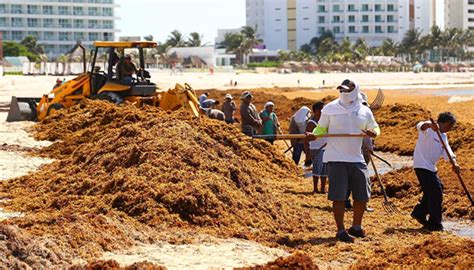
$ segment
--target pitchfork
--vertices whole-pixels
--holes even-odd
[[[374,171],[376,177],[381,187],[382,192],[384,197],[383,207],[386,212],[393,214],[393,213],[398,214],[400,214],[400,212],[393,203],[389,201],[384,187],[378,173],[374,162],[370,153],[369,156],[371,165],[372,164]]]

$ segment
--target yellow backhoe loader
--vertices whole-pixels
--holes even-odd
[[[62,84],[40,98],[22,97],[12,97],[10,108],[7,118],[7,122],[28,120],[33,121],[40,121],[57,110],[71,107],[86,98],[107,100],[116,104],[129,103],[139,106],[146,104],[160,107],[166,110],[175,110],[186,107],[194,116],[200,116],[199,104],[195,92],[188,84],[182,85],[176,84],[175,88],[167,91],[158,92],[156,84],[150,82],[150,74],[145,70],[144,57],[144,49],[149,49],[157,47],[157,43],[144,41],[136,42],[95,42],[90,72],[86,70],[85,48],[79,45],[83,53],[83,63],[84,73]],[[127,78],[125,82],[120,74],[119,67],[128,52],[138,52],[139,64],[136,73],[136,77]],[[104,72],[100,66],[96,66],[98,57],[105,57]]]

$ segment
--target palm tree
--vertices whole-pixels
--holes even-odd
[[[333,39],[329,38],[326,38],[320,43],[318,48],[317,57],[319,60],[323,60],[325,61],[332,62],[332,59],[334,54],[337,49],[337,43],[335,43]]]
[[[153,41],[153,37],[154,39],[153,35],[149,34],[150,35],[144,36],[144,40],[147,41]]]
[[[263,40],[258,38],[256,33],[257,29],[250,26],[243,26],[241,29],[240,33],[243,37],[242,41],[240,45],[240,49],[242,53],[243,59],[242,63],[246,65],[246,59],[249,53],[251,53],[254,48],[258,45],[263,42]]]
[[[397,52],[397,43],[395,43],[392,39],[388,38],[386,38],[383,42],[380,48],[381,52],[384,56],[396,56]]]
[[[353,52],[354,50],[355,60],[361,61],[359,60],[364,60],[368,55],[369,51],[369,47],[365,39],[363,38],[358,38],[354,44],[352,48]]]
[[[408,61],[411,62],[414,58],[415,52],[419,51],[420,43],[421,33],[419,30],[415,29],[411,29],[406,32],[404,37],[401,43],[401,50],[402,52],[407,54],[408,56]]]
[[[200,35],[200,34],[196,32],[192,32],[191,34],[190,32],[188,39],[186,43],[188,47],[199,47],[205,45],[203,44],[202,43],[203,35]]]
[[[342,60],[346,61],[346,62],[351,60],[353,56],[353,52],[351,48],[351,43],[348,37],[345,37],[341,42],[341,43],[339,46],[338,51],[341,55]]]
[[[171,32],[167,39],[166,44],[172,47],[184,47],[186,46],[185,37],[180,31],[176,30],[175,30]]]
[[[242,34],[240,33],[226,33],[224,36],[224,40],[221,45],[225,47],[226,48],[226,52],[230,52],[236,54],[237,59],[241,60],[242,56],[241,44],[244,38]]]

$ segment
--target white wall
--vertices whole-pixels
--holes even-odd
[[[265,15],[263,25],[264,33],[264,41],[268,50],[287,49],[288,47],[288,42],[287,9],[287,0],[265,0],[264,11],[263,11]]]
[[[317,6],[316,1],[312,0],[297,0],[297,33],[296,48],[299,49],[303,45],[310,42],[313,37],[319,36],[317,33],[317,21],[316,10]]]

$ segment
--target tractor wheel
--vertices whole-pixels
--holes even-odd
[[[123,102],[123,98],[118,94],[113,92],[103,92],[96,95],[95,99],[101,100],[105,100],[115,104],[120,104]]]
[[[64,108],[64,106],[60,103],[55,103],[53,104],[52,104],[48,107],[47,112],[47,116],[51,116],[52,115],[57,111]]]

